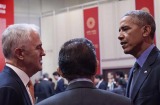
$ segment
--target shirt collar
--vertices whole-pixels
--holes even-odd
[[[59,81],[61,81],[59,80],[63,77],[58,77],[57,83]]]
[[[15,72],[20,78],[25,86],[27,86],[28,82],[29,82],[29,78],[27,74],[25,72],[18,68],[12,65],[7,63],[6,66],[10,67],[10,68],[14,70],[12,71],[16,71]]]
[[[90,79],[86,78],[77,78],[79,79],[75,79],[69,82],[69,85],[76,82],[83,81],[87,81],[93,83]]]
[[[153,44],[149,46],[141,55],[137,60],[136,58],[137,63],[141,66],[139,67],[142,67],[147,58],[152,50],[155,46],[154,44]]]
[[[42,79],[48,81],[50,79],[47,78]]]
[[[98,89],[103,80],[100,80],[96,86]]]

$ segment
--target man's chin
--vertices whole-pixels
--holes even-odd
[[[39,71],[42,71],[42,68],[40,68]]]
[[[130,51],[126,50],[124,50],[125,55],[126,54],[130,54]]]

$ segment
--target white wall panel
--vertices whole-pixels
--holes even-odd
[[[155,13],[154,11],[155,16],[156,26],[156,35],[155,33],[156,37],[156,44],[159,49],[160,49],[160,28],[159,30],[160,26],[160,12],[159,14],[160,6],[160,0],[154,0],[154,4],[155,8],[154,7]]]
[[[112,59],[116,58],[116,45],[115,43],[117,34],[116,36],[115,33],[116,35],[115,30],[115,24],[116,26],[115,19],[116,21],[115,15],[116,17],[115,12],[115,7],[113,2],[107,2],[107,3],[99,5],[99,31],[100,39],[101,55],[101,59]]]
[[[60,49],[60,48],[65,41],[67,40],[67,36],[68,34],[67,29],[70,29],[67,27],[70,27],[70,25],[66,23],[69,23],[67,22],[68,20],[68,16],[67,12],[64,12],[56,15],[55,14],[56,21],[55,19],[55,24],[56,28],[55,26],[56,29],[55,29],[57,41],[57,50],[56,48],[57,52],[58,53]]]
[[[102,68],[113,68],[126,67],[130,67],[132,66],[134,62],[134,58],[130,55],[128,55],[124,54],[123,50],[118,39],[119,31],[118,33],[119,26],[119,22],[121,18],[126,12],[130,10],[134,10],[135,8],[135,2],[130,0],[123,0],[121,1],[116,0],[112,1],[109,1],[103,4],[100,4],[99,7],[99,20],[100,26],[99,24],[100,33],[101,51],[101,59]]]
[[[83,10],[81,9],[76,9],[78,10],[73,10],[69,12],[69,20],[70,24],[69,22],[70,26],[70,30],[69,28],[70,32],[69,33],[70,37],[68,38],[70,38],[84,37],[84,29],[83,14]]]
[[[135,10],[135,0],[124,0],[120,1],[116,1],[117,8],[116,6],[117,13],[116,11],[117,16],[115,17],[117,17],[116,21],[117,19],[116,25],[116,29],[117,29],[116,31],[117,39],[119,41],[115,41],[117,42],[117,52],[118,58],[129,58],[133,56],[124,54],[123,50],[120,44],[120,41],[118,39],[119,31],[118,33],[119,28],[119,24],[120,20],[125,13],[131,10]],[[126,62],[127,64],[127,61]]]
[[[83,34],[83,20],[82,9],[79,10],[71,11],[54,14],[50,16],[46,16],[42,17],[41,22],[41,26],[42,32],[41,30],[42,40],[43,46],[46,52],[46,55],[43,60],[43,71],[44,73],[47,72],[50,74],[51,74],[55,71],[56,71],[58,64],[58,54],[61,47],[63,43],[70,39],[78,37],[84,37]]]
[[[56,41],[57,39],[56,40],[56,35],[54,33],[55,30],[54,25],[55,24],[54,21],[54,16],[50,16],[46,17],[42,17],[41,20],[41,38],[44,50],[45,50],[46,56],[43,57],[43,73],[50,73],[48,74],[52,77],[53,70],[54,71],[56,71],[57,67],[57,54],[56,49],[55,49],[57,45]]]

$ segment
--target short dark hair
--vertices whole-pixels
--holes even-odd
[[[92,42],[89,40],[85,38],[77,38],[70,40],[64,43],[64,44],[61,48],[61,49],[59,53],[59,66],[62,72],[64,77],[69,80],[72,80],[77,78],[90,77],[94,75],[95,75],[97,66],[96,55],[95,48]]]
[[[103,79],[102,75],[98,74],[97,75],[96,73],[95,78],[101,80]]]
[[[44,73],[46,74],[43,74],[43,78],[49,78],[49,77],[48,73]]]
[[[156,31],[156,26],[155,21],[152,15],[147,12],[146,12],[142,10],[133,10],[135,11],[130,11],[125,14],[124,16],[130,16],[134,18],[133,20],[134,22],[135,23],[140,26],[144,26],[147,25],[151,26],[151,31],[150,35],[152,39],[154,39],[155,29]]]
[[[118,78],[117,79],[116,77],[115,82],[122,86],[124,85],[124,83],[122,79]]]
[[[114,73],[122,78],[124,78],[124,73],[121,71],[117,71]]]
[[[57,72],[53,72],[53,76],[59,76],[61,75]]]

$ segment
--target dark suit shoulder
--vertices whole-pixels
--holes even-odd
[[[22,98],[17,91],[17,90],[10,86],[4,86],[6,87],[1,87],[0,90],[0,105],[22,105],[23,103],[22,99],[20,98]]]
[[[27,92],[26,88],[21,80],[15,72],[10,68],[6,66],[5,65],[5,69],[0,73],[0,97],[1,97],[0,101],[0,105],[31,105],[30,99]],[[4,96],[6,99],[5,101],[9,101],[11,102],[13,103],[9,104],[1,104],[1,102],[4,102],[4,98],[3,100]],[[20,104],[14,104],[14,100],[15,101],[16,101]],[[13,99],[13,102],[12,102],[12,101]]]
[[[57,94],[37,104],[38,105],[131,105],[131,104],[130,100],[126,97],[122,96],[109,92],[108,92],[104,90],[92,88],[93,89],[89,88],[78,88],[76,89],[68,90],[64,92]]]

